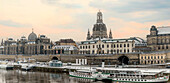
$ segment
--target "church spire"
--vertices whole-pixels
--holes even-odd
[[[88,40],[90,40],[91,39],[90,34],[90,32],[88,28],[87,39]]]
[[[102,12],[101,13],[99,9],[99,12],[97,14],[97,23],[103,23]]]
[[[111,30],[110,28],[109,38],[112,39],[112,37],[113,39]]]

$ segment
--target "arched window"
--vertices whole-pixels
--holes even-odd
[[[124,47],[126,47],[126,44],[124,44]]]
[[[169,39],[167,37],[166,41],[167,45],[169,43]]]
[[[166,45],[166,49],[168,49],[168,45]]]

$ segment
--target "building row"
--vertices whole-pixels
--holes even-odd
[[[50,38],[46,37],[46,35],[37,35],[32,29],[32,31],[27,38],[23,36],[19,39],[15,40],[12,38],[7,38],[6,40],[2,40],[0,48],[0,54],[13,55],[32,55],[51,54],[123,54],[140,52],[161,51],[166,51],[170,50],[170,27],[161,27],[151,26],[149,35],[147,35],[147,39],[146,41],[143,39],[139,37],[133,37],[120,39],[116,39],[112,36],[112,32],[110,28],[109,35],[107,35],[107,28],[103,21],[103,17],[102,12],[99,11],[97,14],[97,18],[96,22],[93,27],[92,31],[92,35],[90,34],[90,30],[88,30],[87,35],[87,37],[85,41],[76,42],[72,39],[62,39],[58,41],[54,42],[51,41]]]

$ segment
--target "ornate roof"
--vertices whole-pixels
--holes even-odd
[[[33,32],[29,34],[28,39],[30,41],[35,41],[37,39],[37,35]]]
[[[150,30],[151,31],[157,31],[157,30],[156,26],[153,25]]]

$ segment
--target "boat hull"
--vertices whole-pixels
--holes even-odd
[[[131,81],[119,80],[112,79],[112,81],[119,82],[126,82],[139,83],[147,83],[145,82],[150,83],[164,83],[168,82],[168,79],[158,80],[153,80],[141,81]]]
[[[69,75],[69,76],[78,78],[89,79],[94,79],[95,81],[95,78],[91,78],[78,76],[73,75]]]

